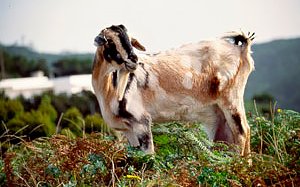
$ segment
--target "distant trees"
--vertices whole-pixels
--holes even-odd
[[[63,76],[79,74],[86,74],[91,73],[92,59],[88,57],[62,57],[58,60],[51,63],[44,59],[29,59],[24,56],[20,55],[15,55],[11,54],[4,50],[0,49],[1,55],[1,62],[0,70],[1,74],[0,79],[9,78],[30,77],[33,72],[38,71],[42,71],[47,76],[52,75],[56,77]]]
[[[66,58],[59,60],[54,63],[53,64],[53,73],[55,77],[70,75],[81,74],[86,74],[91,73],[92,60],[90,59],[85,59],[69,58]]]
[[[11,78],[28,77],[30,76],[32,72],[39,71],[37,70],[43,71],[46,76],[49,76],[50,71],[48,66],[46,60],[42,59],[36,61],[34,60],[29,60],[25,57],[20,55],[12,55],[8,53],[5,51],[3,51],[3,57],[4,65],[0,66],[1,72],[5,72],[5,75],[1,75],[1,78]],[[3,71],[2,67],[3,68],[5,69]]]

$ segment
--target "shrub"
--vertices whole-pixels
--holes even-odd
[[[24,110],[22,103],[18,100],[6,100],[1,98],[0,101],[0,119],[1,119],[5,122],[6,122],[13,118],[18,114],[22,113]]]
[[[83,117],[79,110],[75,107],[72,107],[68,109],[63,116],[63,121],[62,119],[61,124],[57,124],[60,125],[62,129],[62,133],[64,134],[64,129],[68,129],[76,136],[82,136],[83,132],[83,128],[84,122]]]
[[[96,132],[100,132],[107,135],[113,135],[114,133],[107,125],[102,118],[98,113],[96,113],[92,115],[87,115],[85,118],[85,130],[87,133]]]

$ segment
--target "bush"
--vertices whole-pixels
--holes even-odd
[[[17,133],[17,135],[26,135],[31,138],[35,138],[43,136],[49,136],[55,133],[55,122],[57,115],[56,111],[50,103],[51,103],[50,99],[47,97],[43,97],[43,98],[37,110],[32,110],[29,112],[24,112],[23,109],[22,104],[18,101],[14,101],[16,102],[12,104],[9,106],[18,112],[15,113],[19,115],[14,115],[14,118],[13,118],[6,123],[7,124],[7,128],[13,133]],[[10,111],[9,107],[7,111]]]
[[[59,124],[62,130],[62,133],[66,135],[64,132],[65,130],[63,129],[68,129],[76,136],[82,136],[83,132],[83,128],[84,122],[83,117],[79,110],[75,107],[70,107],[63,116],[63,121],[62,119],[61,124]],[[66,132],[68,132],[67,130]]]
[[[1,98],[0,101],[0,119],[1,119],[5,122],[6,122],[13,118],[18,114],[22,113],[24,110],[22,103],[18,100],[6,100]]]
[[[101,132],[103,134],[109,135],[113,135],[114,133],[106,124],[102,118],[98,113],[96,113],[92,115],[87,115],[85,118],[85,131],[88,133],[97,132]]]

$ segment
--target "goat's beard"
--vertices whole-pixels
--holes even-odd
[[[121,101],[123,99],[125,92],[126,87],[127,85],[130,72],[124,69],[120,69],[122,70],[119,70],[118,83],[117,87],[117,91],[118,101]]]

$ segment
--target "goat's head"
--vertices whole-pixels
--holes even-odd
[[[114,25],[112,26],[107,28],[101,31],[99,35],[95,37],[95,45],[98,47],[102,47],[104,48],[103,53],[105,59],[109,62],[115,61],[116,63],[120,65],[124,64],[126,69],[129,71],[133,71],[136,69],[138,58],[133,49],[134,46],[137,50],[145,51],[145,48],[135,39],[128,36],[127,31],[127,30],[124,25]]]

